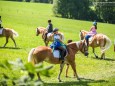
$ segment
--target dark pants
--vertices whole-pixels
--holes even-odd
[[[57,49],[61,50],[61,56],[60,60],[64,60],[64,55],[66,51],[62,46],[58,47]]]
[[[87,41],[87,46],[89,46],[89,39],[91,36],[90,35],[86,35],[85,37],[86,43]]]

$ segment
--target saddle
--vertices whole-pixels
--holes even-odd
[[[51,33],[47,33],[47,32],[43,34],[44,36],[43,38],[46,42],[47,38],[51,37]],[[52,38],[52,40],[53,40],[53,39]]]
[[[0,28],[0,35],[3,35],[3,28]]]
[[[54,57],[59,59],[60,61],[61,57],[61,50],[59,49],[53,49],[51,46]],[[64,57],[64,58],[68,55],[68,51],[65,45],[63,47],[65,48]]]

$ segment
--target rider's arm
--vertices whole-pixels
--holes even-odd
[[[93,27],[92,28],[91,26],[90,31],[92,31]]]

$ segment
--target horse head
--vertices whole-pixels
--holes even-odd
[[[36,35],[37,37],[40,33],[39,28],[37,28],[36,31]]]
[[[81,30],[80,31],[79,36],[81,41],[82,40],[83,40],[86,35],[88,32],[89,31]]]
[[[80,43],[80,48],[79,48],[82,53],[86,56],[88,56],[89,52],[88,54],[88,48],[87,44],[85,40],[82,40]]]

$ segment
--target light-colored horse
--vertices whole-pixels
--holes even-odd
[[[60,76],[62,72],[65,62],[66,63],[70,64],[74,72],[76,77],[77,77],[78,80],[79,78],[76,70],[75,55],[78,51],[80,51],[85,55],[87,56],[88,54],[88,50],[87,52],[88,49],[86,44],[85,41],[80,41],[78,42],[73,42],[68,44],[67,46],[68,54],[65,58],[65,61],[63,62],[59,60],[59,59],[54,57],[52,51],[53,50],[49,47],[45,46],[41,46],[31,49],[31,51],[29,53],[28,58],[28,62],[33,62],[31,63],[35,64],[45,61],[52,64],[60,64],[60,72],[58,76],[58,79],[60,83],[61,81]],[[40,80],[41,80],[39,73],[37,73],[39,81]]]
[[[6,37],[6,42],[3,47],[5,47],[8,42],[8,40],[10,37],[13,41],[16,48],[16,43],[14,39],[14,35],[16,37],[18,37],[18,33],[12,29],[8,28],[4,28],[2,31],[2,35],[1,33],[0,37]]]
[[[106,35],[102,34],[97,34],[95,35],[94,35],[91,41],[90,43],[89,41],[89,46],[91,46],[93,50],[93,52],[96,58],[98,58],[98,57],[95,53],[95,52],[94,48],[99,47],[100,47],[102,55],[101,53],[101,59],[105,59],[105,51],[110,48],[111,44],[111,41]],[[88,31],[82,30],[80,32],[80,39],[83,40],[86,35],[87,35]]]
[[[49,35],[49,37],[47,33],[47,39],[45,41],[45,35],[47,31],[46,28],[42,27],[38,27],[36,30],[36,36],[39,36],[37,35],[42,34],[42,39],[43,39],[46,46],[48,46],[49,41],[53,41],[53,37]],[[59,31],[60,36],[62,40],[63,41],[64,41],[64,37],[63,33],[60,33]]]

